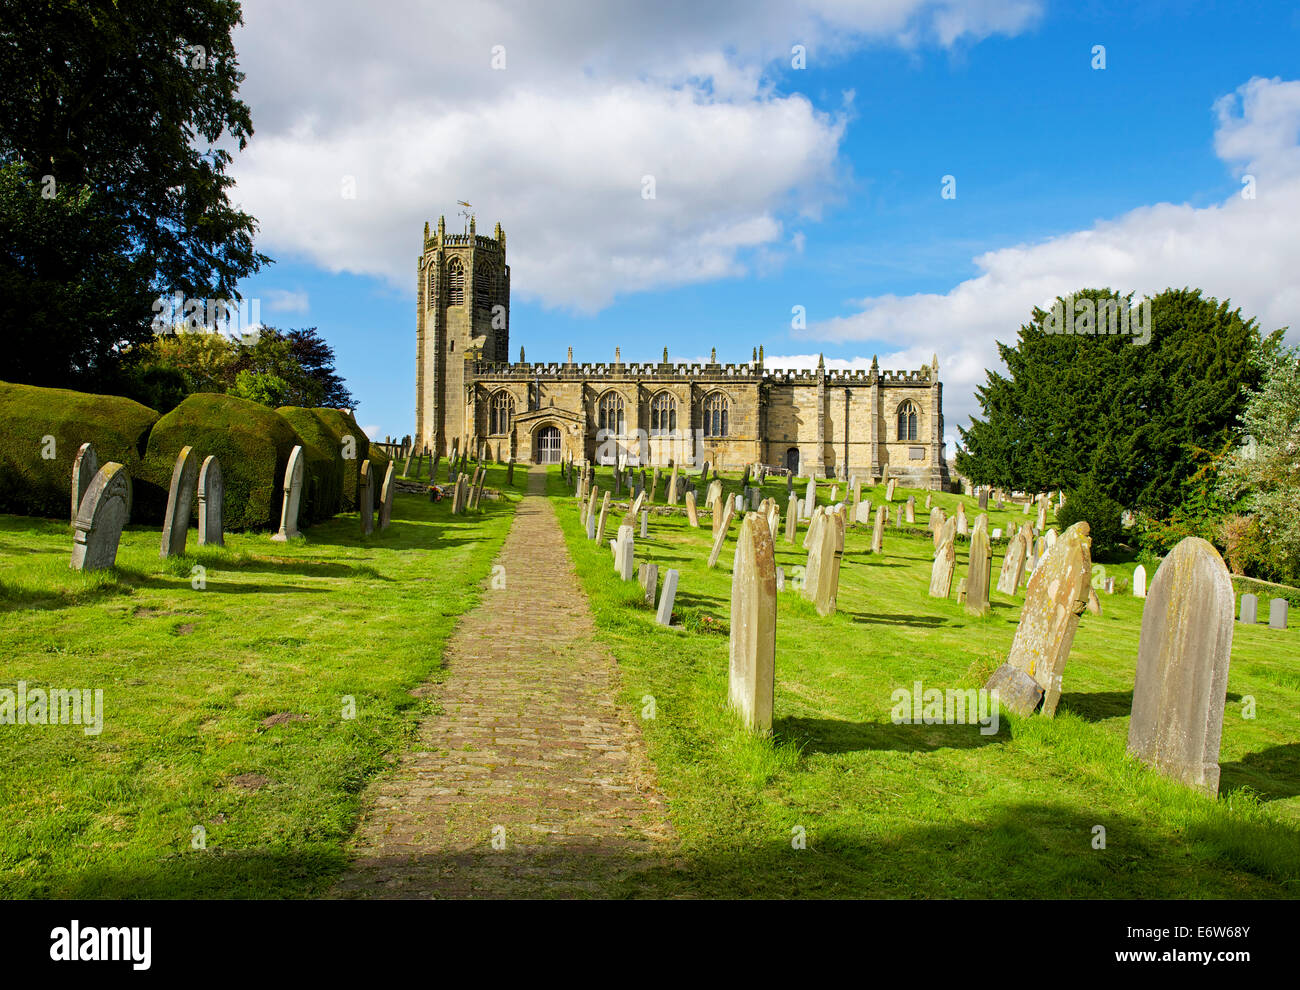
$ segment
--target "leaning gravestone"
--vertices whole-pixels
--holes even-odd
[[[991,554],[987,526],[977,525],[972,535],[970,546],[966,588],[967,595],[965,604],[968,612],[975,615],[986,615],[989,610],[989,592],[991,577]]]
[[[123,465],[117,462],[107,462],[95,475],[82,498],[74,528],[74,542],[70,564],[73,570],[99,570],[113,567],[123,528],[128,521],[132,500],[132,487],[129,473]]]
[[[1201,538],[1187,537],[1174,548],[1157,569],[1143,612],[1127,750],[1163,774],[1211,794],[1217,794],[1220,772],[1218,762],[1232,638],[1234,594],[1229,571],[1212,545]]]
[[[192,504],[194,499],[199,463],[192,446],[184,446],[178,454],[170,483],[161,541],[160,558],[167,558],[184,553]]]
[[[199,473],[197,493],[198,503],[198,545],[224,546],[222,523],[224,488],[223,477],[218,459],[212,454],[204,459]]]
[[[92,443],[86,442],[81,445],[74,460],[71,482],[71,522],[75,525],[79,512],[81,502],[92,481],[99,470],[98,459]]]
[[[1017,593],[1023,576],[1027,553],[1026,541],[1023,533],[1017,532],[1010,540],[1005,554],[996,589],[1003,594],[1013,595]]]
[[[747,728],[760,733],[770,733],[774,701],[776,593],[774,546],[767,527],[751,514],[742,522],[733,564],[730,623],[729,680],[729,703],[738,712]]]
[[[821,616],[832,615],[836,610],[841,547],[839,543],[839,528],[834,514],[822,513],[815,517],[810,533],[810,544],[802,595],[812,603]]]
[[[892,502],[894,497],[896,483],[894,479],[890,479],[887,485],[885,495],[885,502]]]
[[[1282,598],[1273,598],[1270,603],[1270,610],[1269,629],[1282,630],[1287,629],[1287,622],[1289,607],[1289,602]]]
[[[604,534],[607,520],[610,501],[610,493],[606,492],[603,497],[595,532],[595,539],[598,545],[603,545],[604,541]]]
[[[672,467],[667,494],[667,504],[671,506],[677,505],[678,499],[678,470],[675,462]]]
[[[395,487],[394,470],[394,462],[390,460],[387,466],[381,489],[381,499],[379,511],[379,521],[378,526],[381,531],[387,528],[390,524],[393,505]]]
[[[715,567],[726,539],[734,512],[732,503],[728,501],[726,507],[723,511],[720,523],[714,537],[714,542],[706,565],[711,569]]]
[[[959,503],[957,507],[956,516],[956,532],[960,535],[969,535],[969,528],[964,503]]]
[[[947,599],[951,592],[956,560],[955,541],[955,520],[948,520],[940,534],[936,534],[940,540],[934,552],[929,592],[930,597]]]
[[[656,613],[656,623],[665,627],[671,626],[672,611],[680,573],[675,569],[669,569],[666,573],[659,597],[659,601]]]
[[[993,673],[986,685],[987,690],[998,690],[1001,704],[1020,714],[1029,715],[1036,709],[1041,698],[1043,714],[1050,716],[1054,714],[1062,689],[1062,674],[1082,612],[1088,607],[1091,564],[1089,528],[1087,522],[1079,522],[1070,527],[1042,561],[1029,580],[1025,601],[1007,661]]]
[[[1133,579],[1133,597],[1146,598],[1147,576],[1145,567],[1140,564],[1135,568]]]
[[[871,552],[875,554],[883,553],[883,536],[887,510],[883,505],[877,509],[874,526],[871,545]]]
[[[904,509],[905,519],[906,523],[915,523],[915,496],[909,496],[905,503]]]
[[[373,533],[373,510],[374,494],[371,462],[367,459],[362,462],[360,471],[359,492],[358,501],[362,536]],[[455,502],[453,497],[452,511],[455,512]]]
[[[689,525],[694,528],[698,528],[699,524],[695,493],[693,490],[688,490],[685,495],[685,505],[687,513]]]
[[[792,543],[796,541],[799,510],[799,501],[797,497],[792,494],[788,498],[786,519],[785,526],[785,542]]]
[[[1258,620],[1258,599],[1256,595],[1248,593],[1241,595],[1239,620],[1242,624],[1255,625]]]
[[[304,466],[304,454],[302,446],[296,445],[291,452],[284,477],[284,493],[280,530],[271,538],[275,541],[283,542],[301,535],[297,527],[302,494]],[[391,459],[389,463],[391,469]]]
[[[944,511],[941,507],[936,507],[931,512],[929,518],[929,527],[932,533],[935,548],[938,547],[941,541],[941,533],[947,521]],[[955,532],[955,521],[954,523],[954,534]]]

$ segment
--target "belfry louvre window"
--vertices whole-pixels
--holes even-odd
[[[667,392],[660,392],[651,399],[650,408],[650,430],[656,432],[666,432],[676,430],[676,402],[674,396]]]
[[[489,310],[496,295],[496,270],[491,263],[485,262],[480,265],[476,264],[474,276],[474,291],[476,308],[483,310]]]
[[[489,407],[489,434],[505,434],[511,432],[514,407],[514,398],[509,392],[503,390],[493,394]]]
[[[426,303],[428,308],[432,308],[436,303],[437,276],[436,265],[431,264],[428,271]]]
[[[603,430],[610,434],[621,435],[625,432],[625,421],[624,402],[622,396],[614,392],[610,392],[601,397],[598,407],[598,429]]]
[[[729,404],[726,396],[718,391],[706,397],[703,404],[703,428],[705,437],[724,438],[728,435]]]
[[[906,442],[916,441],[918,437],[918,414],[916,406],[909,401],[904,403],[899,407],[897,417],[897,440]]]
[[[448,305],[464,305],[464,293],[465,275],[463,265],[459,258],[452,258],[447,265],[447,297]]]

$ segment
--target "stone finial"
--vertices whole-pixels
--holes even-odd
[[[617,364],[621,363],[621,348],[616,345],[615,352],[615,363]]]
[[[716,347],[711,349],[710,364],[717,364],[716,351]]]
[[[519,355],[519,363],[525,363],[525,350],[523,345],[521,345]]]
[[[756,346],[752,351],[752,361],[757,362],[758,358],[758,352]]]
[[[874,373],[878,371],[878,364],[877,355],[873,355],[871,369]]]
[[[758,360],[761,365],[764,359],[764,350],[762,345],[759,345],[758,350]]]
[[[932,358],[932,362],[931,366],[936,375],[939,369],[939,364],[937,356],[937,352],[935,352]]]
[[[469,224],[469,233],[471,237],[476,236],[476,216],[471,214]]]
[[[824,355],[819,352],[818,370],[824,372],[825,368]]]
[[[424,240],[427,242],[429,239],[429,223],[426,219],[424,226]]]
[[[573,351],[570,345],[567,350],[567,364],[573,364]]]
[[[440,245],[443,243],[445,236],[445,216],[440,215],[437,227],[437,240]]]
[[[497,221],[495,225],[494,234],[494,238],[499,242],[504,240],[504,236],[500,221]]]
[[[663,354],[662,363],[667,364],[668,362],[668,350],[666,346],[663,349]]]

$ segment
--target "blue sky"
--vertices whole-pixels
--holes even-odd
[[[272,326],[318,326],[359,402],[358,419],[374,436],[412,431],[414,395],[414,264],[423,223],[443,213],[458,231],[456,199],[473,201],[482,234],[503,223],[513,270],[511,357],[524,345],[529,360],[610,360],[617,344],[625,359],[698,358],[716,346],[720,360],[747,360],[754,345],[793,367],[816,357],[911,368],[939,353],[949,437],[975,408],[971,392],[1035,302],[1090,284],[1149,294],[1176,282],[1230,297],[1270,328],[1296,321],[1300,158],[1300,14],[1292,4],[1172,4],[902,3],[886,17],[870,5],[850,14],[839,4],[757,4],[711,19],[688,5],[662,4],[651,22],[594,18],[575,0],[543,27],[510,2],[460,7],[464,23],[440,46],[420,39],[410,12],[378,5],[364,34],[343,15],[310,17],[293,3],[246,5],[246,25],[237,37],[256,134],[236,163],[237,199],[263,222],[260,247],[278,262],[241,285]],[[1258,176],[1258,198],[1243,201],[1241,173]],[[790,45],[806,44],[807,68],[790,68]],[[808,329],[791,329],[793,305],[806,306]],[[656,175],[655,200],[640,197],[642,174]],[[506,68],[489,68],[493,44],[505,47]],[[956,178],[956,199],[940,197],[942,176]],[[343,199],[338,182],[355,178],[357,199]],[[1105,69],[1092,69],[1093,45],[1105,45]],[[332,65],[327,81],[307,67]]]

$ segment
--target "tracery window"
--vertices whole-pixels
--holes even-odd
[[[676,399],[671,393],[665,391],[659,393],[652,397],[650,404],[650,429],[654,432],[666,432],[675,431],[677,427],[676,418]]]
[[[489,406],[489,435],[506,434],[511,431],[514,411],[514,398],[508,391],[502,390],[495,393],[491,398]]]
[[[897,420],[897,440],[902,441],[916,441],[918,436],[918,412],[914,403],[907,401],[898,407]]]
[[[608,434],[621,435],[625,434],[625,414],[623,397],[616,392],[611,391],[602,396],[598,405],[598,430],[606,430]]]
[[[729,403],[727,397],[722,392],[714,392],[706,397],[703,404],[703,424],[704,436],[715,438],[724,438],[728,435]]]
[[[489,262],[481,262],[476,264],[474,276],[474,291],[476,308],[483,310],[489,310],[493,300],[496,296],[496,268]]]

